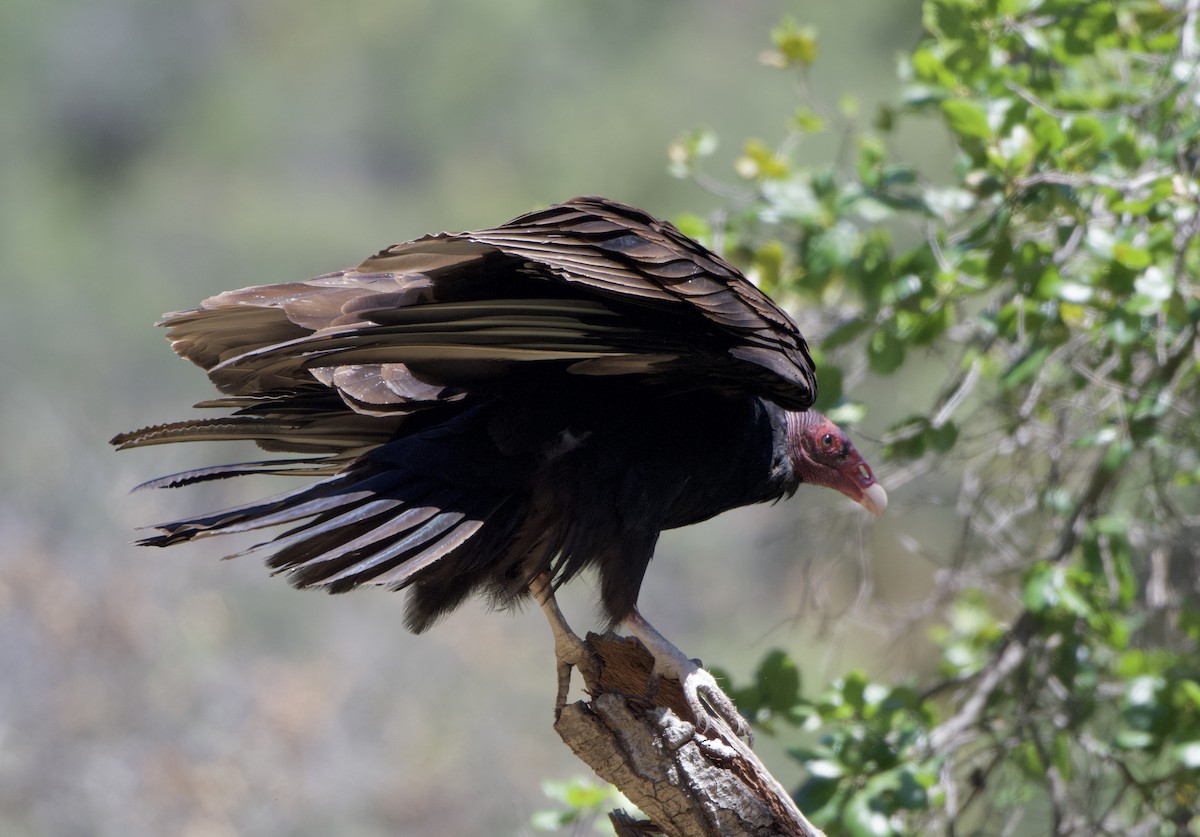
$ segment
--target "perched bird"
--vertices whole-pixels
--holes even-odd
[[[191,470],[145,484],[165,488],[248,474],[294,474],[320,479],[256,503],[166,523],[141,544],[164,546],[214,535],[285,526],[285,531],[251,549],[269,552],[268,565],[296,585],[342,592],[365,584],[408,590],[406,626],[420,633],[477,591],[504,607],[535,594],[550,617],[561,659],[572,642],[551,593],[587,567],[597,571],[602,609],[611,624],[624,622],[656,657],[656,674],[678,677],[697,719],[704,720],[700,696],[742,730],[744,725],[711,678],[656,632],[637,611],[638,592],[661,531],[702,521],[730,508],[788,497],[803,483],[834,488],[879,515],[887,496],[844,432],[810,407],[817,391],[812,359],[794,322],[728,263],[662,220],[604,198],[583,196],[478,232],[434,234],[386,249],[356,267],[308,280],[225,292],[163,320],[174,351],[205,369],[222,396],[196,405],[233,411],[221,417],[191,419],[121,434],[112,440],[120,449],[197,440],[252,440],[265,450],[290,456]]]

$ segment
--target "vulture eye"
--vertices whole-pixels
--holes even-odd
[[[834,445],[834,436],[830,433],[824,433],[820,439],[820,444],[823,450],[829,451],[833,449]]]

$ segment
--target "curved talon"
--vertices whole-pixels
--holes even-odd
[[[750,725],[741,715],[732,701],[723,691],[709,672],[700,667],[698,660],[689,659],[650,624],[635,608],[625,619],[625,624],[654,657],[653,675],[658,678],[669,677],[679,681],[684,697],[694,718],[697,729],[702,732],[708,730],[710,713],[725,721],[739,737],[751,739]]]
[[[703,732],[708,728],[707,715],[709,711],[724,720],[739,737],[750,739],[752,734],[749,724],[739,712],[733,702],[724,692],[711,674],[699,667],[679,680],[686,700],[696,719],[698,729]]]
[[[688,658],[645,620],[635,608],[625,620],[632,634],[638,638],[654,658],[651,689],[656,689],[663,677],[677,680],[698,732],[707,732],[711,725],[710,716],[719,717],[740,737],[749,741],[752,737],[750,726],[710,673],[701,667],[700,660]],[[552,630],[557,664],[557,693],[555,706],[556,718],[565,704],[569,690],[571,668],[587,664],[589,657],[586,643],[570,629],[554,597],[552,584],[548,575],[542,573],[530,581],[530,590],[544,611]]]
[[[556,720],[566,702],[570,686],[570,676],[572,667],[578,668],[588,660],[588,654],[585,642],[571,630],[555,600],[552,585],[547,574],[541,574],[531,582],[530,589],[548,619],[553,635],[556,660],[557,692],[555,706]]]

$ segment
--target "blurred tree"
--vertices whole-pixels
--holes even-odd
[[[949,550],[918,547],[942,567],[925,603],[893,627],[899,637],[932,612],[942,663],[935,675],[893,686],[851,673],[815,695],[804,692],[793,661],[776,652],[734,698],[765,729],[778,734],[793,726],[808,738],[789,752],[807,771],[796,801],[829,834],[868,837],[907,834],[1200,834],[1200,418],[1200,291],[1193,278],[1200,269],[1200,93],[1199,0],[1115,2],[1064,0],[928,0],[924,6],[925,38],[903,62],[903,101],[880,109],[869,127],[848,98],[835,111],[804,95],[779,146],[750,138],[735,168],[742,181],[726,211],[710,220],[683,219],[689,232],[724,242],[770,293],[819,306],[835,323],[821,340],[822,407],[844,421],[862,418],[867,406],[846,399],[852,384],[914,371],[936,383],[922,409],[891,427],[884,438],[894,489],[919,474],[948,469],[960,474],[956,512],[961,529]],[[892,139],[907,120],[939,119],[954,147],[952,183],[931,182],[895,157]],[[769,62],[804,78],[819,53],[816,33],[787,19],[775,29]],[[851,165],[798,166],[793,151],[815,132],[843,131]],[[696,131],[671,147],[673,171],[712,185],[702,162],[714,138]]]

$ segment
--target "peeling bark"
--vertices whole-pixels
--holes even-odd
[[[590,698],[557,707],[556,731],[567,745],[603,779],[617,786],[650,820],[642,823],[623,815],[614,815],[614,825],[621,835],[663,834],[669,837],[729,837],[733,835],[825,837],[799,812],[788,793],[768,772],[749,747],[720,718],[710,717],[698,724],[692,719],[677,681],[652,678],[653,658],[636,639],[611,635],[589,634],[585,642],[590,664],[578,666]]]

